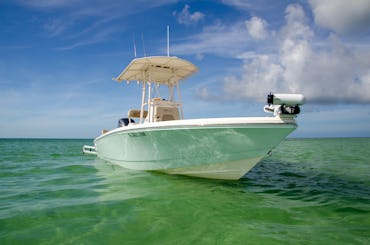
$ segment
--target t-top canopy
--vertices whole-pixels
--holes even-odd
[[[198,71],[198,68],[193,64],[187,61],[177,57],[163,56],[154,56],[152,57],[136,58],[126,67],[118,77],[112,79],[119,82],[124,81],[135,81],[150,82],[154,82],[167,85],[172,85],[177,81],[185,79],[193,74]]]

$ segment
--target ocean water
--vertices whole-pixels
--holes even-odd
[[[337,139],[290,139],[283,142],[267,157],[239,181],[210,180],[142,171],[130,171],[81,153],[82,144],[91,144],[91,140],[0,139],[0,244],[370,244],[370,138],[343,138]]]

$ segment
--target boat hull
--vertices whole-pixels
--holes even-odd
[[[103,159],[129,169],[161,171],[167,173],[218,179],[239,179],[251,169],[270,151],[297,127],[293,118],[284,119],[276,117],[270,118],[238,118],[220,119],[186,120],[145,124],[135,125],[115,129],[95,139],[95,146],[98,156]]]

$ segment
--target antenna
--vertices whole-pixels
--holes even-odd
[[[142,35],[141,34],[142,40],[143,49],[144,53],[144,57],[146,57],[146,52],[145,48],[144,39],[143,33],[141,33]]]
[[[134,54],[135,59],[137,56],[136,43],[135,38],[135,34],[133,34],[133,40]]]
[[[169,25],[167,25],[167,56],[170,56],[170,52],[169,41]]]

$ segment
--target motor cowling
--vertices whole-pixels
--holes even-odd
[[[267,112],[274,113],[275,116],[282,115],[296,115],[300,113],[300,109],[299,105],[303,105],[305,101],[304,95],[300,94],[273,94],[271,93],[267,95],[267,104],[269,104],[264,107],[264,111]]]
[[[274,94],[270,93],[267,97],[267,104],[278,105],[289,105],[287,106],[303,105],[305,101],[305,100],[304,96],[301,94],[281,94],[283,93]]]

